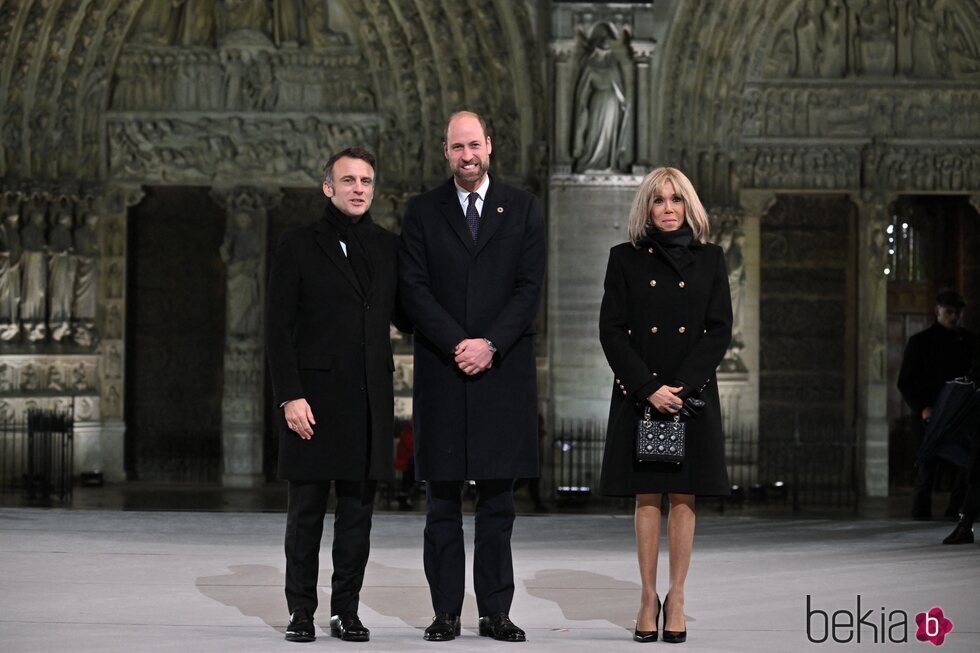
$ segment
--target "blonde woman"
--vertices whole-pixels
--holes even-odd
[[[629,222],[630,241],[611,248],[600,314],[600,340],[614,377],[600,488],[603,495],[636,497],[635,526],[642,591],[634,638],[637,642],[656,642],[660,620],[664,642],[680,643],[686,640],[685,583],[689,568],[695,527],[695,497],[699,495],[723,495],[729,492],[715,372],[731,341],[732,311],[727,272],[722,248],[708,243],[709,225],[706,213],[689,179],[677,169],[664,167],[652,171],[644,179],[634,199]],[[638,462],[635,450],[636,427],[644,407],[650,405],[656,418],[671,421],[680,412],[687,428],[684,462]],[[656,590],[662,496],[666,494],[670,507],[667,528],[669,552],[669,580],[663,602]]]

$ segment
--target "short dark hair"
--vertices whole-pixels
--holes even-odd
[[[948,308],[961,309],[966,308],[966,302],[960,294],[954,290],[950,289],[946,289],[938,293],[936,300],[937,305]]]
[[[369,164],[377,177],[376,164],[376,157],[366,149],[356,146],[349,147],[331,156],[326,163],[324,167],[324,182],[332,184],[333,180],[332,169],[337,160],[346,157],[362,160]]]

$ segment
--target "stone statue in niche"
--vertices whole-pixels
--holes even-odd
[[[72,312],[74,321],[73,338],[78,345],[87,346],[92,345],[94,332],[97,307],[98,273],[97,261],[99,250],[95,228],[98,218],[96,214],[89,212],[84,215],[74,233],[74,239],[76,262]]]
[[[738,220],[731,217],[722,220],[717,243],[724,251],[727,266],[733,313],[733,324],[731,344],[720,366],[721,371],[732,372],[746,372],[747,368],[741,358],[741,352],[744,347],[743,326],[743,306],[747,280],[744,253],[745,234]]]
[[[185,0],[153,0],[144,3],[140,17],[135,31],[137,40],[146,43],[165,45],[169,45],[175,42]]]
[[[912,63],[911,73],[913,77],[930,78],[941,76],[948,76],[948,64],[943,65],[938,47],[939,26],[935,0],[912,0],[907,6],[908,17],[906,23],[906,32],[909,38],[910,52]]]
[[[49,234],[48,261],[49,301],[48,322],[52,339],[59,343],[71,330],[71,314],[75,277],[75,262],[71,230],[72,217],[68,211],[59,211]]]
[[[38,371],[34,364],[29,364],[21,371],[20,386],[22,391],[36,391],[40,389],[40,376]]]
[[[843,76],[846,70],[844,34],[845,26],[846,10],[840,0],[828,0],[820,14],[820,26],[819,49],[817,57],[818,76],[826,78],[838,78]]]
[[[64,389],[63,385],[62,374],[57,365],[52,364],[48,367],[47,384],[47,389],[57,391],[61,391]]]
[[[854,39],[857,73],[865,75],[893,75],[895,71],[896,51],[896,24],[891,5],[887,0],[868,0],[856,14],[856,31]]]
[[[122,337],[122,325],[121,312],[118,304],[113,304],[108,311],[106,319],[106,328],[105,337],[111,339],[118,339]]]
[[[44,238],[45,216],[43,209],[35,208],[30,211],[30,219],[21,232],[23,251],[21,259],[22,267],[22,298],[20,306],[21,323],[29,341],[34,342],[42,340],[46,337],[46,298],[48,283],[47,245]]]
[[[261,245],[255,221],[250,214],[240,210],[233,216],[233,222],[220,249],[221,257],[227,267],[227,327],[229,335],[236,337],[258,336],[261,316],[259,282],[256,271],[259,267],[261,254]]]
[[[123,237],[119,219],[113,219],[107,223],[107,231],[108,233],[106,238],[107,252],[108,256],[122,256],[124,251],[123,244]]]
[[[6,364],[0,362],[0,392],[9,392],[13,390],[11,368]]]
[[[21,298],[21,258],[22,250],[20,234],[18,230],[19,214],[16,209],[8,209],[0,228],[0,340],[10,341],[17,337],[20,332],[19,306]]]
[[[107,281],[107,296],[111,298],[120,298],[122,295],[122,276],[121,269],[118,263],[112,262],[109,267]]]
[[[299,0],[274,0],[274,42],[278,47],[285,44],[296,45],[303,41],[302,32],[301,10],[299,6]]]
[[[87,372],[83,363],[79,363],[72,371],[72,377],[73,381],[72,386],[75,391],[82,391],[90,389],[89,380],[88,382]]]
[[[797,77],[811,78],[816,76],[817,70],[818,40],[818,25],[809,0],[803,3],[794,27],[796,46],[796,61],[794,73]]]
[[[574,101],[573,170],[578,173],[589,171],[602,172],[612,172],[621,170],[620,161],[624,154],[628,104],[623,72],[610,46],[615,39],[611,30],[605,23],[596,26],[589,41],[591,49],[584,59],[576,87]]]
[[[329,13],[325,0],[303,0],[304,11],[307,24],[310,43],[315,47],[325,47],[350,44],[347,35],[333,31],[330,26]]]
[[[252,31],[260,33],[267,37],[271,35],[271,19],[270,10],[267,0],[217,0],[217,24],[219,37],[223,37],[238,31]]]
[[[107,368],[106,375],[111,378],[117,378],[121,377],[122,371],[122,358],[120,352],[114,344],[110,349],[107,356]]]
[[[214,41],[215,27],[215,0],[185,0],[184,19],[181,28],[180,43],[185,46],[213,45]]]
[[[938,36],[940,53],[942,52],[949,65],[951,74],[974,75],[980,72],[980,35],[963,26],[955,11],[951,8],[947,8],[943,13],[942,26]]]

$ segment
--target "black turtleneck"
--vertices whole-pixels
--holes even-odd
[[[373,223],[368,212],[353,219],[339,210],[332,201],[327,200],[323,218],[336,231],[338,238],[346,244],[347,258],[361,287],[362,291],[367,292],[372,278],[371,265],[362,242],[365,232]]]

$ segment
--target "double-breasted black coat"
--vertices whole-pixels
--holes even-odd
[[[543,217],[539,202],[533,195],[492,178],[483,207],[477,241],[473,242],[452,180],[409,201],[402,226],[399,289],[405,312],[414,326],[414,426],[417,478],[435,481],[532,477],[538,476],[536,375],[533,322],[539,306],[545,268],[546,248]],[[476,376],[466,376],[455,364],[453,350],[463,338],[489,338],[498,349],[490,369]]]
[[[599,323],[601,344],[615,377],[613,387],[600,484],[601,493],[614,496],[669,492],[702,495],[723,495],[730,491],[724,456],[724,445],[715,372],[731,342],[732,308],[724,254],[720,246],[693,242],[687,247],[691,255],[678,263],[657,242],[637,249],[629,242],[612,247],[606,271]],[[686,457],[682,464],[637,462],[633,447],[637,421],[647,397],[663,385],[683,386],[682,398],[708,384],[700,396],[707,403],[699,417],[687,420]],[[654,410],[654,415],[668,419]]]
[[[338,233],[325,217],[313,224],[288,231],[281,237],[272,263],[267,292],[266,343],[280,438],[278,469],[281,479],[300,481],[386,479],[393,477],[393,359],[390,341],[390,327],[396,307],[397,271],[397,236],[375,224],[365,214],[357,232],[372,274],[369,288],[362,289],[341,247]],[[316,422],[312,439],[304,440],[287,427],[282,409],[277,409],[283,402],[301,397],[307,399]]]

